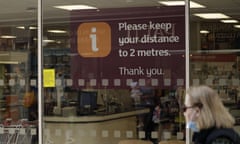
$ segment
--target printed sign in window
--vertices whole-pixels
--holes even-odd
[[[92,58],[100,57],[104,57],[108,56],[111,50],[111,31],[110,27],[107,23],[103,22],[94,22],[92,23],[82,23],[78,28],[78,35],[77,39],[78,43],[78,52],[80,55],[81,56],[86,58],[89,57],[94,57]]]
[[[72,87],[77,88],[75,89],[88,87],[95,88],[129,88],[131,82],[136,81],[142,86],[146,85],[147,81],[151,80],[151,85],[157,88],[160,86],[168,89],[172,87],[185,85],[185,21],[185,10],[184,6],[171,8],[167,7],[155,8],[151,7],[137,8],[132,8],[110,9],[106,11],[98,11],[94,10],[84,11],[74,11],[73,13],[71,28],[72,32],[71,47],[71,52],[78,55],[71,56],[71,77],[73,77]]]
[[[43,83],[44,87],[55,87],[55,69],[44,69],[43,72]]]

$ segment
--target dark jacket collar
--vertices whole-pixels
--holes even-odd
[[[193,135],[193,140],[195,143],[196,144],[205,144],[205,143],[207,136],[216,128],[212,127],[214,128],[203,129],[198,132],[195,132]]]

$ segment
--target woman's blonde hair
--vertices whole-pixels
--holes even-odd
[[[200,103],[202,104],[202,108],[201,108],[199,117],[197,121],[197,122],[199,129],[205,129],[213,127],[222,128],[232,128],[235,122],[235,120],[233,117],[225,107],[217,92],[211,88],[207,86],[201,85],[203,86],[199,86],[191,87],[188,89],[187,93],[189,96],[189,100],[192,105]]]

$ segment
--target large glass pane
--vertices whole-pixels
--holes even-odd
[[[44,0],[43,9],[44,13],[43,17],[44,37],[43,56],[44,66],[44,142],[55,143],[81,143],[96,144],[100,143],[111,144],[117,144],[120,140],[129,139],[141,139],[151,141],[156,143],[163,139],[176,139],[177,133],[180,139],[183,139],[183,117],[180,112],[179,108],[183,99],[183,93],[185,85],[185,25],[184,6],[174,7],[157,7],[159,3],[144,0],[133,2],[129,1],[90,1],[86,2],[80,1],[71,3],[67,1],[63,3],[56,1],[51,2]],[[62,10],[60,6],[73,4],[93,6],[84,10]]]
[[[121,1],[117,0],[77,1],[43,0],[43,39],[44,91],[42,97],[44,98],[43,133],[44,143],[116,143],[124,139],[143,139],[158,143],[160,140],[182,138],[184,130],[183,117],[179,111],[183,98],[185,83],[185,67],[184,56],[185,52],[184,37],[184,17],[181,8],[166,8],[157,1],[143,0],[135,1],[131,0]],[[37,59],[38,55],[37,50],[37,1],[27,0],[9,0],[0,2],[0,114],[0,120],[2,124],[0,128],[0,143],[38,143],[37,136],[37,102]],[[219,19],[204,19],[196,17],[194,13],[221,12],[235,19],[239,18],[239,2],[224,0],[220,2],[194,0],[206,7],[190,9],[190,85],[208,84],[217,90],[227,106],[236,119],[236,128],[239,132],[239,29],[232,24],[220,23]],[[57,8],[56,6],[68,5],[81,4],[93,6],[98,9],[78,10],[69,11]],[[149,99],[152,105],[142,105],[138,98],[146,94],[153,95]],[[157,41],[155,36],[162,36],[161,41],[169,41],[165,43]],[[95,55],[88,55],[96,52],[104,47],[105,50]],[[209,33],[198,33],[205,29]],[[153,31],[149,30],[145,31],[150,25]],[[88,48],[92,51],[84,51]]]
[[[240,45],[239,37],[240,29],[236,26],[239,25],[239,3],[232,2],[225,0],[220,3],[213,3],[205,1],[197,1],[206,7],[200,10],[192,9],[190,15],[190,51],[190,85],[207,85],[215,89],[232,115],[235,117],[236,121],[234,128],[239,133],[239,121],[240,117],[239,102],[239,62],[239,43]],[[201,18],[196,16],[195,13],[202,14],[207,14],[219,13],[226,17],[224,18],[215,16],[211,18]],[[219,8],[224,7],[223,10]]]
[[[35,1],[23,0],[21,2],[17,0],[11,0],[7,1],[0,1],[0,119],[1,123],[0,130],[0,143],[15,143],[19,142],[26,143],[38,143],[37,136],[38,117],[37,102],[37,87],[36,83],[37,77],[37,28],[36,24],[37,20],[37,4]]]

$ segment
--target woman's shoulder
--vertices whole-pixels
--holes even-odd
[[[238,133],[231,128],[216,128],[212,130],[209,134],[206,139],[206,144],[221,144],[219,143],[224,144],[240,144],[240,137]]]
[[[207,138],[210,134],[213,129],[214,128],[210,128],[206,129],[203,129],[198,132],[194,132],[193,139],[193,141],[197,144],[199,143],[202,144],[204,143],[205,144],[205,142]]]

